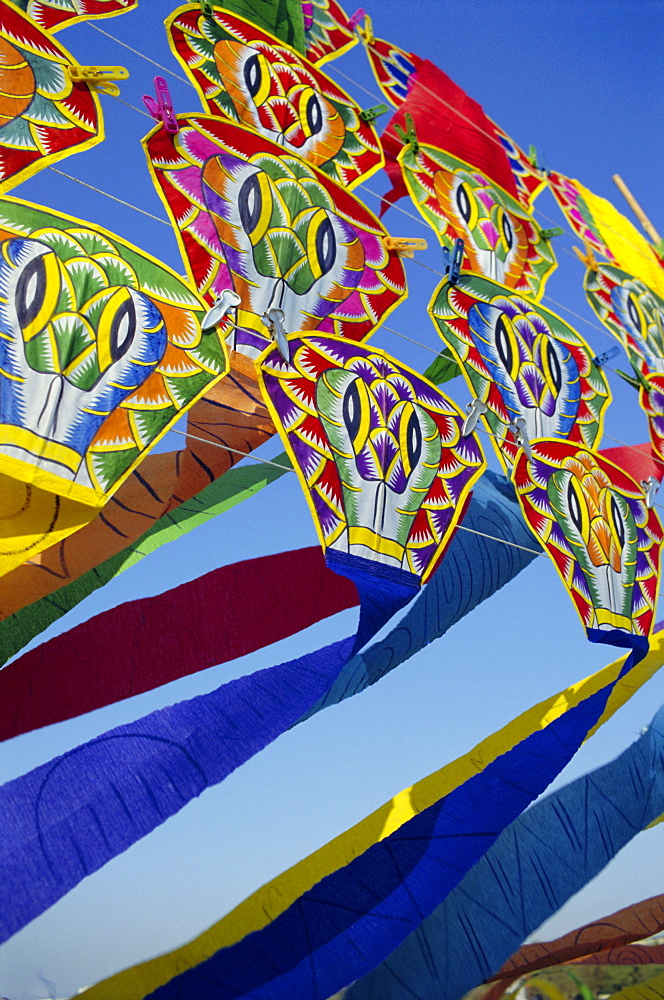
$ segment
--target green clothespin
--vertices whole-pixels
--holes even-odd
[[[534,169],[539,169],[538,159],[537,154],[537,150],[535,146],[531,144],[529,147],[528,160]]]
[[[616,373],[625,381],[636,389],[642,389],[646,392],[650,392],[650,387],[647,381],[637,367],[632,362],[632,367],[635,377],[627,374],[619,369],[615,369]]]
[[[420,148],[412,117],[410,113],[406,113],[404,118],[405,126],[405,130],[398,125],[393,126],[397,135],[405,145],[409,145],[414,155],[419,154]]]
[[[208,0],[201,0],[201,11],[204,16],[212,17],[214,13],[212,3]]]
[[[540,237],[541,240],[549,241],[553,238],[557,236],[564,235],[565,231],[564,229],[557,227],[541,230]]]
[[[359,117],[362,121],[370,123],[380,116],[388,112],[388,106],[382,103],[363,110],[359,112]]]

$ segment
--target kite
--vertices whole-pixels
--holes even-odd
[[[94,18],[103,18],[115,16],[124,13],[137,6],[138,0],[12,0],[15,6],[24,11],[42,29],[53,32],[77,22]]]
[[[171,270],[102,228],[8,197],[0,200],[0,284],[2,288],[0,356],[0,482],[7,498],[2,526],[0,569],[5,573],[89,520],[180,415],[224,375],[227,365],[223,341],[216,329],[200,330],[204,304]]]
[[[502,464],[508,472],[517,457],[519,435],[530,441],[545,437],[558,437],[593,449],[601,438],[603,414],[611,399],[605,376],[595,362],[591,348],[570,326],[552,312],[498,283],[463,270],[455,284],[445,279],[435,290],[429,310],[434,323],[459,364],[471,393],[488,428]]]
[[[546,278],[557,265],[548,240],[543,237],[540,227],[516,199],[467,163],[432,146],[417,142],[417,152],[412,143],[405,145],[397,158],[412,201],[435,231],[444,247],[451,251],[457,239],[462,239],[469,269],[536,299],[543,294]]]
[[[10,2],[0,5],[0,186],[4,191],[31,176],[48,165],[69,155],[92,147],[104,138],[99,99],[95,91],[84,81],[73,79],[72,72],[77,66],[76,60],[57,42]]]
[[[273,339],[268,323],[290,335],[315,330],[361,340],[376,328],[406,295],[404,267],[397,253],[384,248],[387,232],[363,204],[320,171],[253,132],[208,116],[179,116],[179,131],[175,136],[158,127],[144,141],[153,178],[180,235],[183,253],[196,288],[211,300],[229,287],[241,298],[229,344],[236,350],[255,358]],[[275,319],[268,314],[278,308],[283,315]]]
[[[394,954],[409,949],[418,932],[408,934],[408,925],[427,927],[442,908],[440,904],[429,919],[423,919],[433,897],[445,894],[444,886],[459,880],[458,864],[474,851],[464,840],[463,826],[483,840],[496,838],[493,823],[507,800],[527,790],[519,766],[535,743],[566,732],[569,737],[579,714],[591,705],[598,709],[600,725],[619,705],[611,699],[620,692],[620,661],[529,710],[460,758],[397,795],[365,819],[263,887],[192,942],[164,956],[122,972],[81,994],[88,1000],[99,1000],[110,995],[137,1000],[147,994],[162,998],[181,995],[197,996],[196,987],[203,982],[225,990],[225,998],[255,995],[275,1000],[282,996],[319,997],[350,983],[381,947],[388,951],[400,937],[406,940]],[[662,776],[655,764],[663,735],[659,732],[642,739],[637,758],[646,787],[626,782],[636,801],[622,788],[631,812],[644,822],[664,800]],[[485,815],[486,797],[473,809],[474,795],[481,796],[486,782],[500,782],[507,772],[511,775],[509,792],[500,783],[491,799],[492,818]],[[663,663],[660,650],[637,667],[636,684],[642,683]],[[618,849],[604,842],[588,861],[589,879],[598,856]],[[489,851],[499,849],[514,827],[509,827]],[[364,978],[350,988],[363,996]],[[447,865],[443,860],[448,850],[455,861]],[[460,887],[474,878],[472,870],[460,883]],[[655,801],[648,803],[648,791],[654,792]],[[622,694],[629,697],[632,689],[626,686]],[[460,894],[452,887],[449,899]],[[552,795],[554,801],[568,790]]]
[[[166,21],[172,49],[193,82],[208,113],[233,120],[279,144],[282,150],[290,151],[322,170],[347,188],[351,188],[383,166],[383,157],[375,127],[362,117],[361,110],[341,88],[298,53],[244,19],[217,9],[210,16],[191,6],[177,11]]]
[[[285,361],[276,345],[266,350],[259,360],[261,382],[273,416],[300,480],[330,567],[354,581],[361,596],[363,615],[358,632],[358,647],[414,595],[435,569],[463,512],[472,485],[486,468],[479,441],[472,435],[462,437],[463,416],[446,397],[411,370],[381,351],[338,338],[316,337],[287,340],[289,360]]]
[[[662,540],[662,527],[656,512],[648,507],[643,489],[622,470],[604,458],[567,441],[543,438],[530,443],[530,455],[520,452],[514,468],[514,481],[525,518],[553,561],[574,602],[590,641],[629,644],[637,651],[646,650],[658,594],[660,545]]]

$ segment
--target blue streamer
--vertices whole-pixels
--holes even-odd
[[[446,900],[378,968],[351,987],[345,1000],[455,1000],[496,972],[532,932],[602,870],[624,845],[664,812],[664,710],[662,706],[645,734],[617,759],[564,787],[534,806],[509,826]]]
[[[45,910],[86,877],[145,836],[207,788],[214,785],[288,729],[319,710],[369,686],[435,638],[516,575],[534,558],[536,551],[509,483],[490,473],[478,483],[463,524],[498,539],[484,538],[458,530],[436,575],[395,630],[364,653],[353,657],[354,636],[292,661],[234,680],[207,694],[181,702],[110,731],[0,788],[0,813],[4,818],[0,852],[0,941],[6,939]],[[529,551],[504,546],[502,537],[524,545]]]

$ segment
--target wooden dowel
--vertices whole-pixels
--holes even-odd
[[[658,245],[662,242],[660,236],[631,192],[619,174],[613,174],[612,179],[633,211],[645,231],[653,242]]]

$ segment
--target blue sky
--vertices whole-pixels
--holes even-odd
[[[261,884],[352,824],[393,794],[456,757],[530,705],[609,662],[612,652],[587,644],[573,606],[544,556],[446,635],[368,691],[298,727],[77,888],[0,949],[0,991],[12,1000],[72,995],[78,988],[193,937]],[[658,0],[412,0],[407,4],[385,0],[372,9],[375,33],[436,62],[522,145],[536,144],[549,164],[623,207],[610,178],[620,172],[662,233],[664,224],[661,51],[664,38],[664,4]],[[161,591],[225,563],[317,543],[295,476],[285,476],[257,497],[152,556],[82,604],[47,634],[53,634],[120,602]],[[159,69],[84,23],[58,35],[81,63],[124,64],[132,75],[122,87],[122,103],[103,97],[108,142],[59,164],[59,169],[164,219],[165,214],[148,176],[139,142],[151,123],[138,113]],[[0,780],[8,780],[120,722],[219,685],[234,676],[277,663],[353,632],[357,613],[351,610],[273,647],[99,712],[10,741],[0,753]],[[549,937],[638,899],[664,891],[663,825],[644,834],[540,932]],[[47,170],[12,193],[104,225],[182,271],[175,238],[165,225]],[[387,325],[423,344],[418,348],[390,333],[377,331],[373,342],[422,371],[440,345],[425,309],[438,278],[423,268],[408,265],[410,297],[390,318]],[[664,676],[654,678],[576,757],[557,785],[609,759],[634,740],[664,700]],[[573,237],[566,235],[554,241],[560,266],[549,282],[543,304],[568,319],[599,353],[613,342],[597,325],[581,291],[582,268],[572,253]],[[181,72],[167,48],[162,22],[173,6],[163,0],[143,0],[140,9],[97,26],[175,72]],[[606,421],[606,434],[636,444],[648,435],[634,392],[611,376],[614,401]],[[381,100],[360,46],[326,70],[365,107]],[[429,249],[420,260],[438,271],[442,260],[432,232],[395,208],[384,219],[393,235],[428,237]],[[168,76],[176,111],[199,111],[198,98],[190,86]],[[543,227],[565,225],[551,197],[545,193],[537,203],[537,217]],[[374,211],[386,181],[377,175],[356,192]],[[462,406],[468,394],[460,379],[447,387]],[[266,458],[282,449],[273,441],[263,452]],[[221,623],[234,612],[228,607],[217,609]],[[182,439],[170,434],[169,447],[179,447]]]

